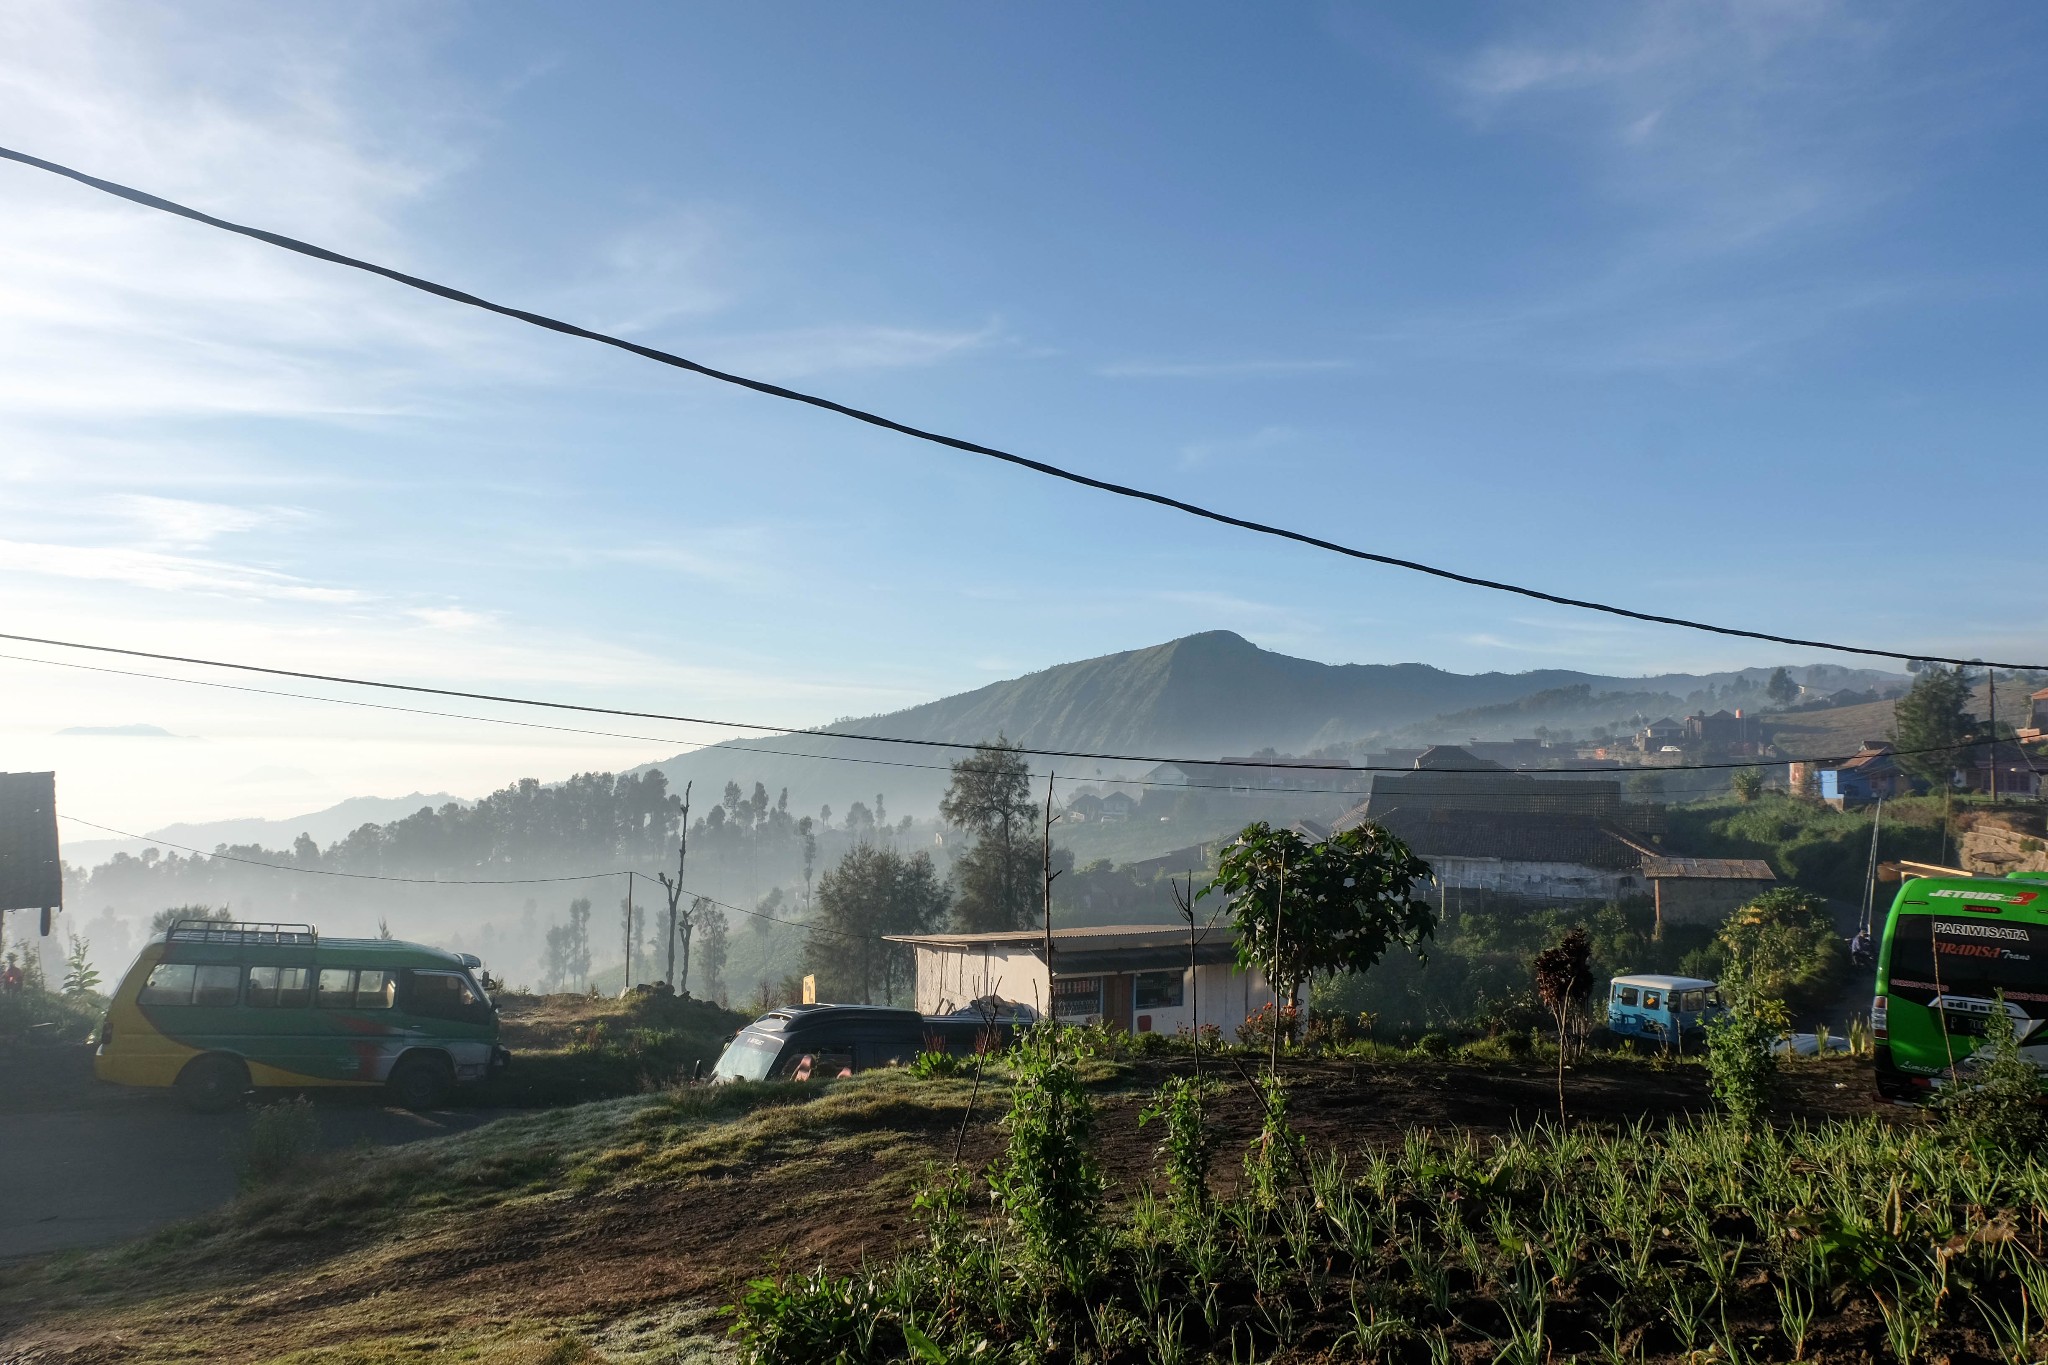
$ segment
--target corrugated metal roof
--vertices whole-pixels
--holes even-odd
[[[1400,839],[1422,858],[1492,858],[1507,861],[1559,863],[1621,871],[1634,870],[1644,855],[1601,821],[1590,816],[1548,813],[1396,808],[1382,814],[1374,812],[1372,819]]]

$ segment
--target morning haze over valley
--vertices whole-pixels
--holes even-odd
[[[1125,4],[270,6],[240,0],[17,0],[0,13],[0,1362],[258,1365],[1339,1365],[2034,1365],[2048,1354],[2048,552],[2038,534],[2048,12],[1792,0],[1460,6]]]

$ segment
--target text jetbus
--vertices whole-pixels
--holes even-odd
[[[204,1110],[230,1107],[253,1087],[386,1087],[395,1101],[408,1108],[431,1108],[459,1083],[481,1080],[509,1056],[498,1044],[498,1017],[492,1002],[474,975],[479,959],[417,944],[381,939],[323,939],[312,926],[180,920],[147,944],[117,986],[101,1028],[94,1069],[101,1080],[125,1085],[176,1089],[189,1105]]]
[[[1903,883],[1893,903],[1882,938],[1872,1016],[1878,1089],[1892,1099],[1922,1099],[1953,1076],[1968,1077],[1968,1060],[1984,1036],[1986,1022],[2002,998],[2025,1057],[2048,1068],[2048,881],[2048,873],[2015,873],[2006,878],[1914,878]]]

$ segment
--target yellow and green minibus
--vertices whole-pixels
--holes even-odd
[[[1880,949],[1872,1018],[1878,1091],[1888,1099],[1920,1101],[1953,1079],[1968,1080],[1971,1058],[1985,1034],[1986,1020],[2000,1008],[2012,1019],[2023,1057],[2048,1068],[2048,887],[2048,874],[2033,872],[2003,877],[1916,877],[1903,882],[1888,916]]]
[[[232,1108],[251,1088],[384,1087],[397,1104],[416,1109],[437,1105],[457,1084],[482,1080],[509,1059],[499,1042],[497,1010],[474,974],[481,964],[475,957],[396,940],[322,938],[311,925],[179,920],[147,944],[117,986],[99,1032],[94,1071],[103,1082],[174,1090],[195,1110]]]

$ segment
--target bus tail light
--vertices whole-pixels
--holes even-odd
[[[1873,1038],[1877,1040],[1886,1040],[1888,1036],[1888,998],[1882,994],[1873,998],[1870,1020]]]

